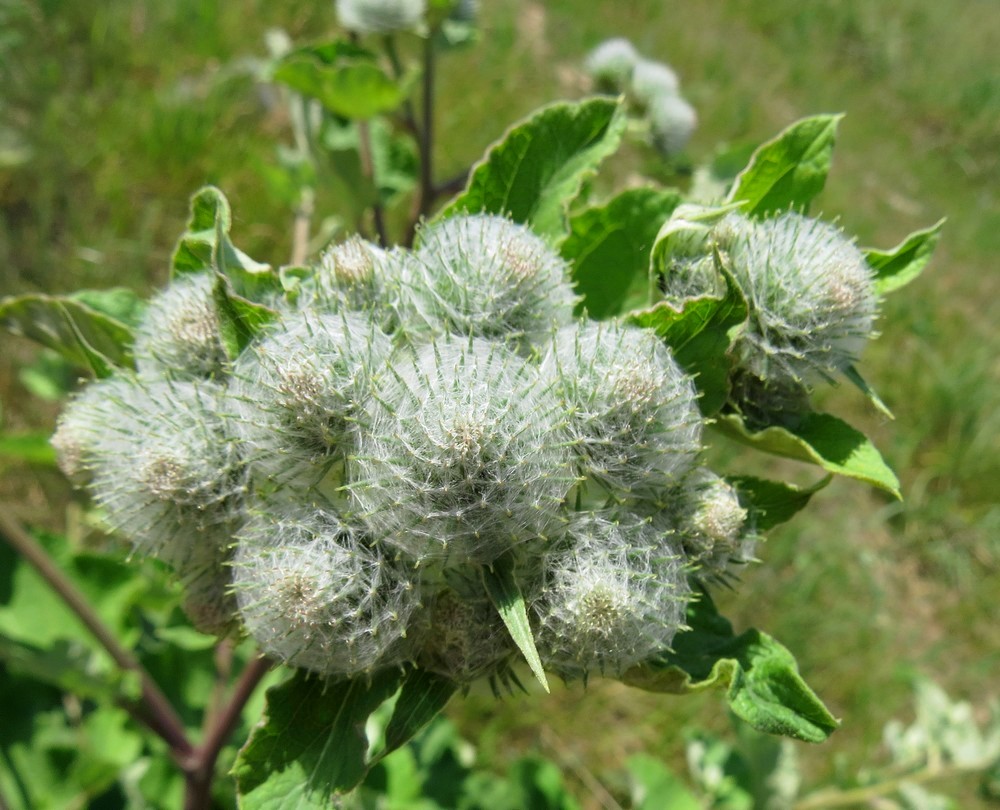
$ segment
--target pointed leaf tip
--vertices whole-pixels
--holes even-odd
[[[484,586],[513,640],[524,656],[533,673],[546,692],[551,692],[536,647],[527,614],[525,602],[514,576],[512,562],[507,558],[500,558],[491,567],[483,566],[482,571]]]

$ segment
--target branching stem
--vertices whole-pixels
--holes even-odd
[[[200,810],[211,807],[210,793],[216,762],[220,752],[238,724],[242,712],[247,702],[271,667],[273,662],[263,656],[251,660],[242,671],[228,701],[218,712],[214,713],[206,726],[203,742],[193,754],[190,768],[186,774],[187,782],[186,787],[185,810]]]
[[[10,517],[10,506],[0,504],[0,534],[38,573],[79,619],[122,670],[136,672],[140,679],[141,694],[138,704],[124,705],[132,716],[159,736],[169,745],[172,755],[182,766],[195,752],[188,738],[182,722],[171,704],[147,671],[133,653],[122,646],[83,595],[58,567],[44,549]]]

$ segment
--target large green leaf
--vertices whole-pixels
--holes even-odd
[[[874,271],[876,279],[875,284],[879,294],[884,295],[899,289],[914,280],[923,270],[929,261],[939,240],[945,220],[943,219],[931,227],[912,233],[898,245],[887,251],[872,249],[865,250],[867,261]]]
[[[591,318],[600,319],[616,316],[631,305],[638,306],[648,302],[648,286],[651,249],[661,226],[682,199],[676,191],[642,187],[626,190],[603,205],[587,209],[572,217],[570,223],[570,234],[561,246],[562,255],[571,262],[575,290],[584,297],[582,305]]]
[[[498,612],[513,640],[524,656],[531,670],[547,693],[549,688],[534,640],[526,610],[525,602],[514,574],[513,564],[509,558],[501,557],[491,566],[482,568],[483,581],[487,594]]]
[[[838,722],[800,676],[794,657],[786,648],[771,637],[754,629],[735,635],[731,623],[719,614],[707,591],[689,605],[687,620],[690,629],[680,633],[674,639],[673,649],[658,659],[637,666],[625,672],[622,679],[628,685],[654,692],[685,694],[716,688],[726,689],[728,703],[735,714],[760,731],[787,736],[810,742],[822,742],[837,728]]]
[[[805,212],[813,198],[822,191],[829,171],[837,127],[843,115],[819,115],[800,120],[787,128],[755,151],[748,165],[736,178],[727,198],[727,202],[742,202],[744,213],[759,216],[792,208]]]
[[[720,415],[712,425],[715,429],[727,436],[761,451],[815,464],[830,472],[863,481],[886,491],[899,498],[899,481],[870,440],[857,430],[835,416],[821,413],[807,413],[795,427],[768,427],[758,431],[751,431],[737,414]]]
[[[350,119],[367,119],[394,110],[406,99],[415,76],[411,72],[401,80],[394,79],[381,68],[374,54],[354,44],[343,41],[336,41],[322,45],[309,46],[293,51],[279,61],[272,72],[272,79],[307,97],[315,99],[324,107],[335,115]]]
[[[378,754],[374,761],[378,761],[407,743],[411,738],[440,713],[457,690],[457,684],[442,676],[419,669],[410,669],[407,674],[403,683],[391,717],[385,731],[385,746]]]
[[[542,109],[529,118],[513,126],[473,168],[465,190],[446,207],[442,216],[482,212],[510,216],[516,221],[530,225],[538,233],[561,240],[568,232],[567,213],[570,204],[577,198],[583,185],[602,161],[617,149],[626,121],[620,102],[609,98],[593,98],[574,103],[557,103]]]
[[[70,362],[80,367],[89,369],[98,377],[109,377],[118,366],[127,367],[132,366],[131,349],[133,338],[132,329],[126,324],[95,309],[77,298],[33,294],[16,297],[8,297],[0,300],[0,327],[30,339],[57,352]]]
[[[661,302],[649,309],[629,313],[626,320],[637,325],[654,330],[671,348],[675,358],[682,368],[693,376],[700,395],[699,406],[705,416],[713,415],[724,405],[729,395],[730,358],[727,353],[737,332],[747,320],[747,305],[743,295],[736,283],[727,279],[727,293],[721,298],[710,296],[686,299],[679,310],[666,302]]]
[[[827,485],[833,476],[827,475],[813,486],[801,488],[781,482],[772,481],[751,476],[727,476],[726,480],[737,489],[741,500],[750,512],[750,521],[754,531],[765,532],[778,525],[791,519],[795,514],[806,506],[813,495]]]
[[[310,810],[337,807],[336,798],[360,784],[371,766],[367,759],[368,743],[364,727],[368,717],[397,690],[404,675],[399,669],[390,669],[367,677],[331,682],[299,672],[287,681],[268,690],[264,719],[253,731],[233,767],[241,808],[252,810],[256,808]]]

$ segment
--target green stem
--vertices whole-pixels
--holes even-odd
[[[389,244],[384,212],[382,205],[378,198],[378,189],[372,151],[370,126],[368,122],[360,119],[357,123],[359,138],[359,156],[362,172],[373,188],[375,196],[372,206],[372,211],[376,235],[383,246],[388,246]]]
[[[419,215],[423,217],[430,213],[433,203],[434,188],[433,179],[434,108],[435,92],[435,61],[434,38],[433,33],[425,38],[423,45],[422,102],[422,135],[420,141],[420,198]]]
[[[993,762],[983,762],[970,765],[959,765],[943,766],[930,764],[921,770],[914,771],[890,778],[873,785],[846,790],[822,790],[796,802],[793,806],[793,810],[817,810],[821,809],[864,805],[874,799],[896,793],[904,783],[922,783],[955,777],[984,770],[990,766]]]
[[[39,544],[13,520],[7,516],[12,512],[9,506],[0,504],[0,534],[38,573],[79,619],[121,669],[137,673],[140,679],[141,695],[137,704],[125,703],[124,707],[138,721],[152,730],[168,744],[174,758],[185,768],[194,751],[179,717],[169,701],[138,659],[120,643],[83,595],[63,573]]]
[[[308,256],[311,223],[315,207],[315,191],[311,186],[305,185],[300,189],[298,204],[295,208],[292,239],[291,265],[303,265]],[[312,139],[309,120],[309,101],[299,94],[292,94],[290,101],[292,126],[296,149],[301,159],[313,162]]]

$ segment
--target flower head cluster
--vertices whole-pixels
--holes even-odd
[[[626,93],[648,122],[650,141],[655,148],[666,156],[676,155],[685,148],[697,124],[697,116],[694,109],[681,93],[679,79],[674,70],[664,63],[644,58],[626,38],[612,38],[601,43],[588,56],[585,63],[586,70],[600,89],[613,93]]]
[[[598,673],[617,674],[666,648],[683,625],[689,575],[721,574],[735,557],[745,557],[744,512],[723,481],[706,490],[700,465],[701,423],[693,384],[654,333],[615,322],[596,324],[574,320],[575,297],[561,256],[526,227],[493,215],[455,216],[424,228],[417,249],[386,252],[356,239],[332,249],[239,356],[220,362],[218,334],[190,330],[213,364],[169,366],[163,349],[143,351],[142,372],[96,382],[70,403],[53,440],[66,472],[92,492],[109,526],[129,538],[136,553],[154,555],[174,566],[188,591],[188,612],[207,632],[228,632],[234,623],[273,657],[330,677],[346,677],[408,662],[465,684],[484,675],[507,684],[518,652],[487,586],[489,573],[502,564],[523,597],[544,666],[568,678]],[[181,278],[157,298],[139,332],[148,347],[186,333],[171,324],[221,322],[205,282]]]

